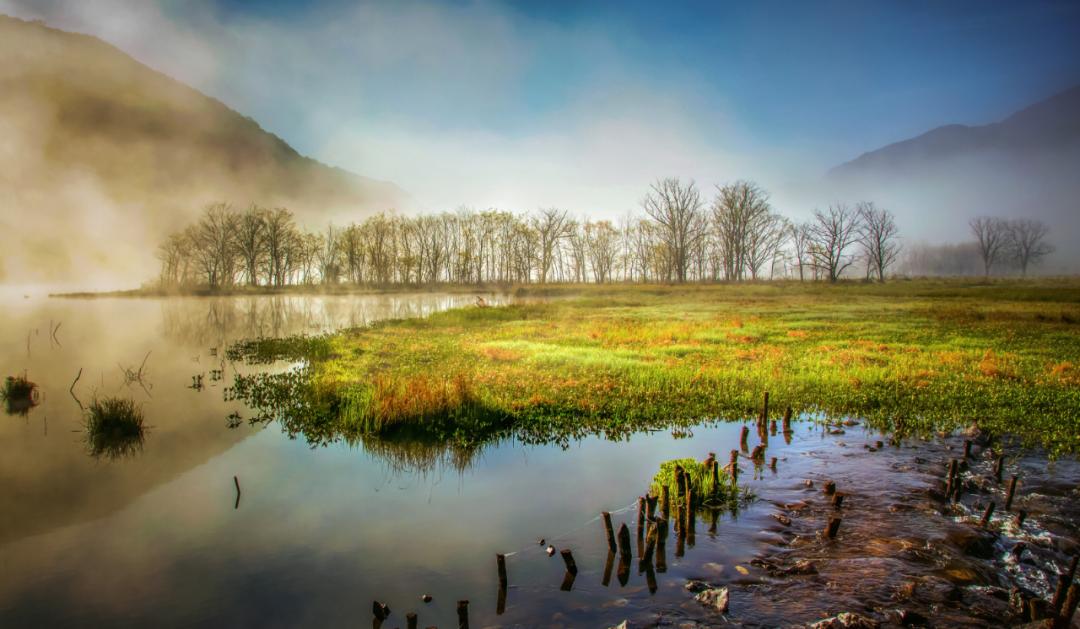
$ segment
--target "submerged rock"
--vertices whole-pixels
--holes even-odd
[[[849,612],[843,612],[835,616],[821,620],[810,625],[810,629],[879,629],[880,623],[870,618]]]
[[[699,593],[695,596],[695,600],[704,605],[715,609],[721,613],[727,613],[729,606],[729,590],[725,587],[719,588],[707,589]]]

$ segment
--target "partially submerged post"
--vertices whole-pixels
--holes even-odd
[[[1058,619],[1056,627],[1062,629],[1066,629],[1072,625],[1072,618],[1080,601],[1080,584],[1073,583],[1069,588],[1066,598]]]
[[[970,458],[971,456],[971,452],[972,440],[964,440],[964,446],[963,455],[965,459]]]
[[[958,461],[955,459],[951,459],[949,463],[947,484],[946,485],[945,496],[946,500],[952,496],[958,473]]]
[[[602,512],[602,517],[604,524],[608,543],[610,551],[614,553],[617,549],[615,537],[610,513],[606,511]]]
[[[826,495],[833,495],[836,491],[836,485],[834,481],[830,480],[824,484],[823,491]]]
[[[995,505],[994,501],[990,501],[981,519],[980,524],[981,528],[987,528],[991,520],[992,515],[994,511]]]
[[[993,471],[995,479],[999,482],[1001,481],[1004,461],[1005,456],[1002,452],[996,459]]]
[[[835,509],[840,509],[842,506],[844,495],[839,493],[833,494],[832,505]]]
[[[660,500],[661,504],[661,513],[665,520],[670,519],[670,501],[669,488],[666,484],[661,487],[661,496]]]
[[[785,410],[782,421],[782,429],[784,433],[791,433],[791,423],[792,409],[789,405]]]
[[[570,549],[562,549],[560,553],[565,564],[567,572],[576,575],[578,571],[574,558]]]
[[[775,472],[777,469],[777,457],[772,457],[769,466],[771,470]]]
[[[761,421],[763,422],[768,419],[769,396],[769,392],[765,391],[763,397],[763,406],[761,414]]]
[[[406,614],[406,621],[407,629],[417,629],[417,614],[414,612],[410,612]]]
[[[736,484],[738,479],[738,461],[739,451],[734,449],[730,453],[730,471],[733,484]]]
[[[741,430],[740,441],[740,446],[743,451],[748,450],[748,441],[749,429],[747,426],[743,426]]]
[[[466,599],[457,601],[457,607],[458,625],[459,629],[469,629],[468,610],[469,601]]]
[[[1011,479],[1008,487],[1004,509],[1006,511],[1010,511],[1013,500],[1018,479],[1017,475],[1013,475]]]
[[[623,523],[618,532],[618,549],[621,556],[627,557],[631,556],[630,535],[629,530],[625,523]]]
[[[500,587],[505,589],[507,586],[507,574],[505,558],[505,554],[496,554],[498,574]]]
[[[825,532],[827,539],[834,539],[838,532],[839,527],[841,523],[841,518],[837,517],[830,517]]]

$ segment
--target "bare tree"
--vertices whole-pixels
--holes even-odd
[[[984,276],[988,277],[995,263],[999,262],[1006,253],[1009,242],[1008,223],[1000,218],[992,217],[978,217],[970,221],[969,225],[978,242],[980,255],[984,269]]]
[[[554,208],[542,209],[537,216],[533,217],[531,225],[537,236],[539,243],[539,283],[546,283],[554,261],[558,247],[562,240],[570,236],[573,228],[573,222],[569,219],[567,211]]]
[[[689,262],[689,255],[699,240],[705,236],[707,224],[702,208],[700,195],[693,180],[684,186],[678,178],[666,178],[658,181],[651,186],[651,192],[647,194],[642,203],[644,211],[660,228],[661,239],[667,249],[668,261],[675,280],[681,283],[686,281]]]
[[[884,282],[887,270],[896,261],[901,249],[898,240],[899,231],[892,213],[885,209],[877,208],[873,202],[861,202],[857,206],[860,223],[858,238],[867,261],[868,273],[875,273],[879,282]]]
[[[266,211],[253,204],[237,218],[236,239],[237,248],[242,261],[246,278],[249,285],[254,286],[258,284],[259,272],[267,257],[266,234]]]
[[[774,243],[774,230],[778,222],[770,207],[765,191],[752,182],[739,181],[732,184],[717,187],[717,192],[712,205],[712,220],[722,261],[724,278],[728,280],[742,280],[747,269],[754,278],[766,258],[771,257],[771,251],[751,250],[755,247],[773,248]]]
[[[284,285],[291,271],[288,263],[292,257],[292,252],[298,241],[298,235],[292,214],[289,210],[282,208],[276,208],[266,214],[264,235],[269,262],[270,281],[273,285],[280,286]]]
[[[1007,246],[1009,254],[1020,268],[1022,275],[1026,277],[1029,265],[1036,264],[1043,258],[1054,251],[1053,246],[1045,240],[1049,233],[1049,228],[1039,220],[1031,219],[1015,219],[1007,223]]]
[[[847,253],[848,248],[857,240],[859,229],[859,213],[844,204],[834,204],[829,207],[827,213],[820,210],[814,210],[814,219],[809,228],[811,246],[809,250],[814,266],[825,274],[830,282],[836,282],[847,268],[854,262],[854,257]]]
[[[789,238],[798,268],[800,282],[805,280],[804,269],[812,261],[809,253],[811,236],[810,227],[808,223],[791,223],[788,227]]]

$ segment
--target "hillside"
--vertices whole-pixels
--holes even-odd
[[[0,263],[0,282],[55,281],[81,283],[125,269],[128,281],[146,279],[151,250],[162,234],[186,222],[207,203],[225,201],[242,206],[252,203],[293,208],[301,220],[314,226],[346,213],[354,216],[401,206],[408,198],[396,185],[363,177],[307,158],[250,119],[207,96],[140,63],[114,47],[94,37],[66,32],[0,15],[0,186],[6,192],[0,200],[0,244],[7,254]]]
[[[976,155],[996,154],[999,158],[1026,159],[1062,151],[1073,151],[1080,147],[1080,85],[1021,110],[998,123],[979,126],[952,124],[936,128],[917,137],[892,144],[864,154],[831,170],[830,177],[841,178],[888,171],[893,175],[917,172],[931,168],[940,161]]]
[[[871,199],[896,211],[908,240],[937,242],[956,241],[970,238],[968,220],[979,215],[1038,218],[1052,227],[1051,238],[1057,250],[1039,271],[1047,273],[1073,273],[1080,265],[1080,252],[1073,245],[1080,237],[1080,179],[1075,175],[1080,169],[1080,85],[1032,105],[996,123],[978,126],[955,124],[939,127],[919,136],[869,152],[831,170],[822,183],[821,201]]]

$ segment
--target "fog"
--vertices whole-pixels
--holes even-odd
[[[125,137],[119,149],[100,136],[70,137],[69,120],[62,141],[82,144],[57,160],[55,120],[36,100],[0,99],[0,182],[6,194],[0,209],[0,282],[68,282],[90,287],[121,287],[152,279],[156,243],[213,201],[289,205],[307,227],[357,220],[385,208],[409,213],[442,211],[461,206],[527,211],[555,206],[579,216],[614,219],[636,210],[650,182],[663,175],[694,179],[709,198],[713,185],[751,178],[770,191],[777,210],[797,221],[831,202],[872,200],[896,213],[905,241],[939,243],[968,240],[967,221],[978,214],[1033,216],[1052,224],[1059,253],[1078,235],[1074,206],[1076,154],[1024,164],[1032,185],[1017,186],[1018,163],[977,157],[953,164],[935,163],[924,172],[841,181],[824,177],[828,169],[858,154],[850,144],[755,135],[739,113],[690,69],[645,67],[619,44],[630,35],[618,25],[522,19],[506,6],[486,3],[443,5],[428,2],[318,6],[286,20],[223,12],[210,2],[139,2],[123,0],[0,0],[0,13],[100,37],[148,66],[214,97],[278,135],[303,154],[379,181],[392,182],[408,193],[372,192],[367,203],[348,203],[347,195],[280,191],[282,173],[260,171],[265,155],[236,168],[245,156],[225,155],[222,167],[206,168],[206,147],[177,146],[167,156],[154,143],[162,137]],[[161,100],[181,100],[189,113],[199,108],[183,90],[169,90]],[[1072,271],[1076,257],[1057,255],[1045,270]],[[565,78],[538,71],[562,63]],[[153,177],[130,165],[151,160]],[[201,166],[196,184],[180,174]],[[0,61],[0,79],[13,70]]]

